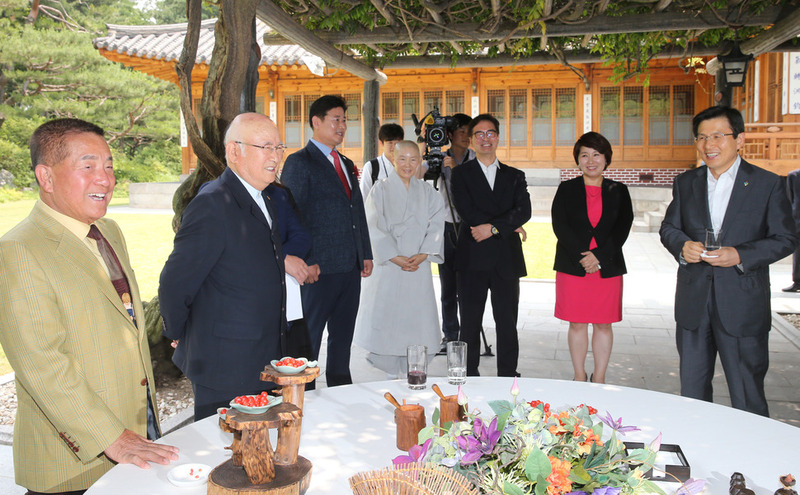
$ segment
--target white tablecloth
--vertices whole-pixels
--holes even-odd
[[[778,476],[789,473],[800,474],[800,429],[786,424],[726,407],[656,392],[617,386],[566,381],[523,378],[519,380],[520,400],[544,400],[558,410],[583,403],[593,406],[603,415],[608,410],[615,418],[622,416],[624,424],[638,426],[642,431],[630,433],[622,439],[650,443],[661,431],[663,443],[679,444],[687,457],[693,477],[707,479],[706,494],[727,495],[731,472],[739,471],[746,475],[747,485],[758,495],[770,495],[779,487]],[[347,479],[357,472],[389,466],[392,458],[402,453],[396,449],[392,407],[382,396],[388,390],[399,400],[424,405],[428,424],[439,399],[430,389],[411,391],[402,380],[326,388],[306,394],[300,454],[314,463],[309,494],[351,494]],[[160,442],[181,447],[180,459],[169,466],[153,465],[149,471],[129,465],[116,466],[87,491],[88,495],[165,494],[198,495],[206,493],[206,487],[176,488],[167,481],[167,471],[179,463],[200,462],[214,467],[230,457],[230,451],[222,448],[230,445],[232,436],[219,430],[216,416],[185,427],[166,436]],[[478,407],[488,418],[492,415],[488,400],[510,399],[511,378],[470,377],[464,387],[471,411]],[[448,385],[445,378],[428,377],[428,385],[438,383],[445,394],[455,394],[456,387]],[[674,490],[679,485],[672,483],[663,485],[667,491]]]

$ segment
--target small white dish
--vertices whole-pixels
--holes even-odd
[[[207,482],[207,478],[211,471],[210,465],[198,463],[190,463],[176,466],[166,473],[168,480],[174,485],[180,487],[185,487],[198,486]]]

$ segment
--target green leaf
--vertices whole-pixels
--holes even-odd
[[[533,448],[525,461],[525,473],[528,480],[535,481],[546,478],[550,475],[552,468],[549,460],[546,454],[541,450],[537,448]]]
[[[497,400],[493,401],[489,401],[489,405],[497,416],[507,412],[509,413],[513,410],[514,406],[511,402],[503,400]]]
[[[535,495],[545,495],[547,492],[547,488],[549,487],[550,483],[546,481],[546,477],[542,477],[540,476],[537,481],[535,485]]]
[[[591,478],[589,474],[586,470],[581,462],[579,462],[573,466],[570,472],[569,479],[574,482],[582,484],[585,484],[591,481]]]
[[[525,495],[525,492],[521,488],[514,484],[504,481],[503,484],[503,493],[509,495]]]

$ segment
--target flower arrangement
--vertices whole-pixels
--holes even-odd
[[[468,413],[466,421],[445,424],[443,435],[438,425],[438,409],[434,414],[434,425],[423,429],[419,436],[421,444],[411,448],[408,454],[393,459],[395,464],[414,462],[439,464],[452,468],[464,475],[485,493],[552,495],[633,495],[651,493],[665,495],[661,488],[643,476],[651,468],[660,445],[660,434],[647,448],[627,450],[617,435],[639,429],[632,426],[623,426],[621,418],[615,420],[609,413],[601,417],[593,407],[583,405],[560,411],[551,410],[550,405],[539,401],[517,402],[519,391],[515,380],[512,389],[513,402],[500,400],[488,403],[496,415],[489,420],[480,417],[480,412]],[[689,495],[703,489],[704,482],[692,480],[678,492]],[[611,429],[610,438],[603,440],[604,425]],[[466,404],[466,398],[459,389],[459,404]]]

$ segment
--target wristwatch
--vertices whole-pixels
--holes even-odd
[[[495,226],[491,225],[491,233],[493,236],[497,236],[499,235],[499,231]]]

